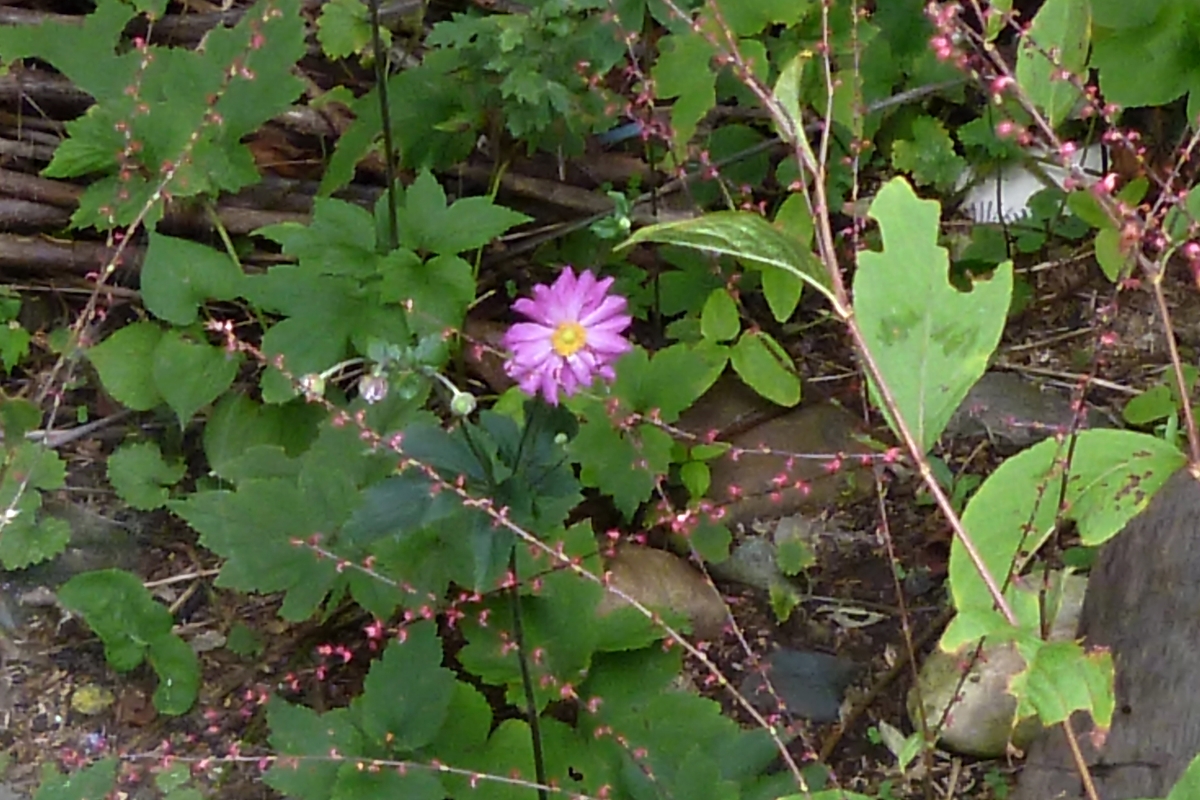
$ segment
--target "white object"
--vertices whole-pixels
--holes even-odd
[[[1052,185],[1062,189],[1071,173],[1044,148],[1031,148],[1030,157],[1036,163],[1036,167],[1026,161],[1016,162],[1006,165],[984,179],[977,181],[974,170],[967,169],[960,180],[960,189],[973,183],[964,200],[963,209],[977,223],[1012,223],[1030,216],[1029,202],[1033,195]],[[1071,162],[1088,176],[1096,180],[1103,172],[1107,154],[1103,144],[1098,143],[1076,151],[1071,157]]]

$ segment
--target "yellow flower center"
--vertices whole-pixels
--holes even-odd
[[[587,337],[585,328],[577,322],[562,322],[557,327],[552,336],[552,347],[557,354],[562,357],[568,357],[576,353],[586,345]]]

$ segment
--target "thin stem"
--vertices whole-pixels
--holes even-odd
[[[514,635],[517,643],[517,653],[531,734],[535,769],[535,775],[539,800],[547,800],[548,796],[546,789],[547,781],[537,705],[528,663],[527,651],[521,612],[519,584],[517,577],[516,547],[510,552],[509,567],[511,578],[510,595],[512,611]]]

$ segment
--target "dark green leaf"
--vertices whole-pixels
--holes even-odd
[[[228,255],[191,241],[151,232],[150,242],[141,271],[140,290],[147,309],[160,318],[178,326],[187,326],[197,321],[199,308],[207,301],[226,301],[238,295],[243,274]]]
[[[159,681],[153,697],[155,708],[161,713],[174,716],[182,715],[190,710],[196,699],[200,683],[200,663],[192,647],[175,634],[167,633],[149,641],[148,659],[158,676]]]
[[[87,349],[87,356],[97,370],[106,391],[125,406],[136,411],[147,411],[159,405],[163,400],[154,378],[154,354],[164,332],[157,325],[147,322],[139,322],[122,327],[99,344]]]
[[[216,399],[231,386],[242,357],[206,343],[190,341],[177,331],[171,330],[164,333],[155,349],[153,359],[153,378],[159,393],[175,413],[181,427],[185,427],[199,409]]]
[[[169,464],[164,460],[157,444],[150,442],[124,444],[107,459],[107,477],[122,499],[134,508],[146,511],[161,507],[169,496],[168,488],[178,482],[185,475],[186,467],[180,462]]]
[[[423,747],[433,741],[442,727],[455,692],[454,674],[442,666],[443,656],[441,643],[434,623],[422,622],[407,627],[405,641],[390,641],[380,660],[374,662],[366,679],[362,697],[354,703],[361,716],[363,731],[380,746],[386,742],[399,751],[411,751]]]

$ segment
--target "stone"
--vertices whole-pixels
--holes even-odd
[[[802,512],[814,515],[847,500],[865,496],[874,484],[870,468],[854,457],[874,453],[865,440],[865,431],[859,419],[840,406],[826,401],[787,410],[772,405],[735,380],[721,379],[680,421],[680,428],[703,438],[712,434],[743,452],[732,451],[709,462],[711,477],[710,497],[718,505],[724,524],[749,526],[755,519],[775,519]],[[843,461],[835,471],[826,459],[794,458],[795,454],[841,456]],[[767,448],[776,452],[768,454],[757,452]]]
[[[1099,749],[1090,734],[1091,724],[1086,714],[1076,713],[1071,722],[1101,800],[1165,797],[1200,750],[1200,694],[1197,690],[1197,648],[1200,644],[1200,482],[1185,468],[1170,479],[1146,507],[1122,532],[1104,545],[1089,579],[1078,632],[1087,647],[1110,647],[1114,659],[1116,706],[1112,725]],[[1065,736],[1058,726],[1032,744],[1013,800],[1072,800],[1085,797]]]
[[[1074,414],[1069,397],[1062,393],[1043,388],[1015,373],[992,371],[984,374],[975,384],[949,422],[944,435],[949,438],[961,438],[985,436],[1001,446],[1016,449],[1027,447],[1062,431],[1069,430]],[[1079,428],[1112,427],[1112,421],[1097,409],[1089,408]]]
[[[623,543],[606,563],[609,585],[620,590],[647,607],[662,612],[674,612],[684,616],[690,621],[693,635],[702,639],[720,638],[728,618],[727,609],[722,597],[703,575],[677,556],[658,549]],[[615,593],[606,591],[597,609],[597,614],[604,615],[628,604]]]
[[[739,690],[750,702],[764,714],[780,713],[779,701],[784,702],[786,713],[818,723],[834,722],[840,718],[840,710],[844,692],[859,671],[859,667],[854,661],[823,653],[779,648],[767,657],[765,665],[766,680],[762,672],[754,672],[746,677]],[[767,687],[768,679],[778,698],[778,702]]]
[[[1027,747],[1042,729],[1036,718],[1025,718],[1014,727],[1017,700],[1007,691],[1012,678],[1025,669],[1025,661],[1011,642],[989,644],[985,642],[980,656],[972,662],[975,645],[969,645],[954,654],[937,649],[927,657],[919,672],[917,683],[909,692],[906,705],[913,729],[920,729],[922,705],[926,724],[933,726],[946,717],[938,736],[941,747],[958,753],[983,758],[997,758],[1005,755],[1009,741],[1018,748]],[[1051,640],[1066,640],[1073,635],[1084,599],[1086,580],[1082,575],[1068,574],[1063,578],[1062,601],[1050,631]],[[962,681],[963,669],[970,666],[966,679]]]

